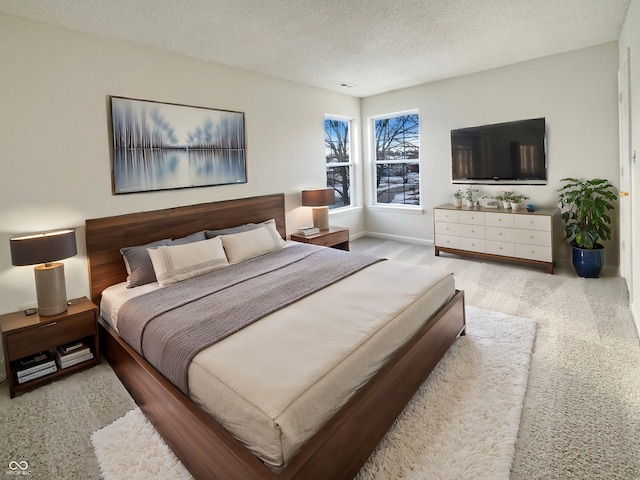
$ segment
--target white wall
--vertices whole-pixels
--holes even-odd
[[[72,298],[89,294],[83,226],[85,219],[118,214],[279,192],[286,194],[288,232],[312,221],[310,210],[300,206],[300,189],[325,186],[323,116],[328,113],[359,119],[360,103],[359,99],[139,46],[0,15],[0,147],[2,186],[0,190],[0,313],[15,311],[20,305],[35,301],[35,288],[32,267],[11,267],[8,239],[14,235],[67,227],[78,227],[78,255],[65,261],[68,297]],[[245,112],[248,184],[112,196],[107,108],[109,95],[121,96]],[[351,215],[341,215],[334,224],[349,227],[354,235],[363,230],[361,214],[357,211]]]
[[[640,0],[631,0],[619,42],[619,57],[621,65],[627,54],[627,49],[630,49],[630,87],[631,109],[631,150],[636,152],[636,156],[640,156],[640,31],[638,27],[640,23]],[[632,257],[633,285],[631,309],[636,323],[636,327],[640,333],[640,234],[637,227],[640,223],[640,160],[636,160],[632,165],[631,176],[631,195],[627,200],[631,202],[631,222],[632,236],[630,249],[633,254]]]
[[[512,65],[479,73],[405,89],[362,99],[362,121],[365,126],[369,117],[418,108],[421,122],[421,194],[424,213],[420,216],[376,209],[366,209],[366,231],[420,241],[433,241],[433,226],[432,207],[452,201],[451,193],[460,186],[451,183],[450,129],[546,116],[548,147],[548,184],[544,186],[480,186],[481,193],[491,194],[505,189],[517,191],[530,197],[529,201],[541,206],[556,206],[557,199],[556,190],[562,178],[572,176],[587,178],[602,177],[617,185],[619,180],[617,96],[617,75],[618,51],[616,42]],[[618,267],[618,248],[616,242],[608,242],[606,256],[607,266]],[[569,250],[561,236],[557,239],[556,252],[562,263],[569,261]],[[367,141],[363,146],[363,158],[370,158]],[[371,184],[371,166],[367,170],[367,182]]]

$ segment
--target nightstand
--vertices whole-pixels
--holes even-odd
[[[98,336],[98,307],[86,298],[71,300],[67,311],[53,316],[40,316],[36,313],[27,317],[23,311],[0,315],[0,328],[2,332],[2,341],[7,375],[11,399],[17,394],[37,387],[65,375],[70,374],[91,367],[100,363]],[[23,383],[18,383],[16,368],[19,360],[47,350],[54,351],[59,346],[82,340],[93,352],[93,358],[66,368],[61,368],[59,364],[57,371]]]
[[[347,228],[335,227],[331,227],[327,230],[323,230],[318,233],[312,235],[306,236],[295,234],[291,234],[291,240],[299,242],[322,246],[332,247],[338,249],[349,251],[349,231]]]

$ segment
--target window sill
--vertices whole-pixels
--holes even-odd
[[[396,205],[383,205],[378,204],[366,206],[368,209],[374,211],[379,211],[394,212],[410,214],[416,214],[420,215],[424,214],[424,209],[419,206],[414,206],[402,205],[404,206]]]
[[[341,207],[337,209],[329,209],[329,216],[332,217],[336,217],[349,214],[361,212],[363,207],[359,206],[349,206],[347,207]]]

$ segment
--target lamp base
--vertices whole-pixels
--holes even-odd
[[[313,222],[314,226],[321,230],[328,230],[329,228],[328,207],[313,207]]]
[[[40,316],[50,316],[65,312],[67,309],[67,300],[64,269],[64,264],[60,262],[55,262],[47,265],[38,265],[34,269],[38,308],[38,312]]]

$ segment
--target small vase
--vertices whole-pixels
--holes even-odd
[[[466,204],[468,208],[472,208],[474,205],[474,201],[472,200],[468,200],[467,199]]]
[[[516,203],[512,202],[511,205],[512,210],[515,211],[519,210],[520,208],[520,203]]]
[[[454,198],[454,206],[457,208],[461,208],[462,204],[462,199],[460,198]]]
[[[502,201],[503,207],[503,208],[507,209],[511,208],[511,205],[509,201]]]

